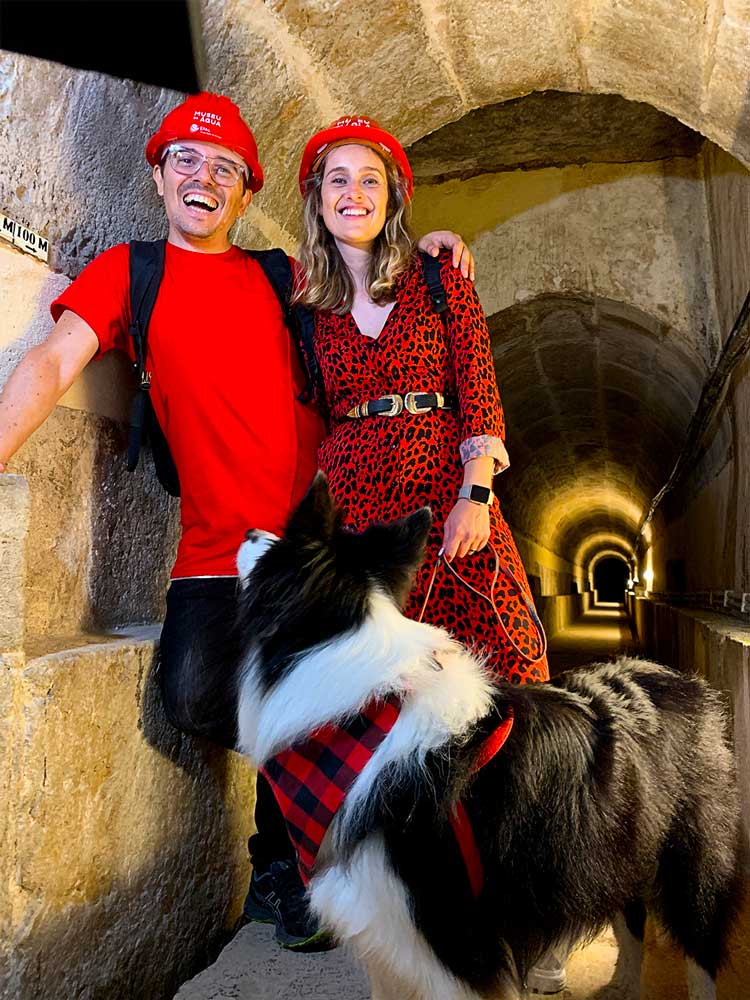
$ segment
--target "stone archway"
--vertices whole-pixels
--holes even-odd
[[[494,314],[489,322],[495,360],[508,417],[508,440],[514,474],[503,485],[502,500],[510,521],[526,535],[585,571],[595,551],[614,542],[622,553],[632,557],[634,540],[645,506],[669,473],[701,387],[700,369],[676,330],[668,332],[637,307],[580,297],[545,295]]]
[[[600,0],[586,5],[573,0],[498,5],[467,0],[398,0],[377,12],[339,0],[326,4],[277,0],[208,0],[203,9],[208,88],[232,95],[255,128],[269,181],[240,234],[242,242],[263,247],[271,243],[294,247],[298,208],[294,182],[300,151],[311,132],[344,112],[370,112],[410,144],[476,110],[540,91],[618,95],[667,112],[750,166],[750,85],[747,72],[750,52],[750,11],[740,2],[683,4],[668,12],[651,0]],[[5,54],[0,55],[0,78],[7,84],[0,114],[5,139],[0,157],[5,212],[39,231],[46,230],[58,249],[59,263],[68,274],[77,273],[81,260],[132,234],[134,219],[145,234],[159,226],[158,206],[150,197],[146,174],[127,168],[134,181],[123,198],[123,164],[141,163],[143,145],[156,120],[180,98],[174,93]],[[34,149],[46,149],[46,170],[53,169],[55,181],[36,170]],[[91,220],[90,194],[93,189],[106,206]],[[70,159],[88,161],[85,175]]]
[[[740,4],[684,4],[664,15],[663,8],[646,0],[602,0],[586,5],[570,0],[499,5],[461,0],[448,5],[439,0],[402,0],[377,15],[343,2],[326,4],[217,0],[206,7],[210,87],[233,93],[258,128],[271,179],[261,207],[285,227],[294,227],[294,206],[288,202],[298,153],[311,131],[340,114],[356,111],[373,114],[409,144],[478,108],[541,91],[555,90],[588,94],[617,94],[667,112],[750,165],[750,125],[747,68],[750,45],[750,13]]]
[[[614,551],[600,553],[592,562],[589,572],[590,587],[596,596],[597,603],[606,603],[615,602],[619,604],[624,604],[628,581],[632,580],[630,563],[619,553]]]

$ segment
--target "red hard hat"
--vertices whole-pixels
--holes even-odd
[[[413,176],[407,157],[400,143],[374,120],[365,116],[344,116],[313,136],[308,142],[303,153],[299,174],[300,191],[304,196],[306,189],[306,182],[318,168],[324,155],[336,146],[352,143],[369,146],[381,153],[385,153],[395,164],[407,183],[407,198],[411,198],[413,187]]]
[[[248,186],[254,194],[262,188],[265,179],[258,158],[257,146],[253,134],[242,118],[238,107],[227,97],[206,92],[191,96],[167,114],[156,133],[149,139],[145,150],[147,161],[153,166],[160,162],[162,150],[168,144],[176,141],[193,139],[198,141],[217,144],[235,152],[243,159],[251,174]]]

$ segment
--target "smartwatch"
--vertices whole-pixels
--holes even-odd
[[[494,500],[494,494],[491,488],[477,485],[465,486],[459,488],[458,497],[461,499],[467,499],[475,503],[489,506],[493,504]]]

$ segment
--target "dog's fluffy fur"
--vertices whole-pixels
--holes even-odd
[[[310,887],[311,906],[339,938],[350,942],[368,966],[375,996],[392,1000],[453,1000],[516,995],[529,968],[552,946],[568,946],[613,922],[621,946],[613,996],[637,998],[640,945],[647,910],[658,917],[687,955],[692,1000],[709,1000],[743,890],[743,845],[732,755],[725,741],[725,722],[717,695],[696,678],[682,676],[650,662],[626,658],[563,675],[555,684],[519,687],[489,678],[479,661],[438,629],[403,618],[399,610],[422,555],[430,520],[429,511],[355,535],[341,530],[322,475],[292,517],[283,540],[251,533],[239,556],[240,573],[247,578],[240,618],[246,645],[239,704],[240,746],[258,765],[325,723],[353,715],[375,696],[398,691],[404,706],[396,725],[361,773],[327,834]],[[485,888],[475,901],[448,817],[459,798],[469,813],[484,866]],[[476,776],[470,770],[478,745],[512,706],[516,720],[507,744]]]

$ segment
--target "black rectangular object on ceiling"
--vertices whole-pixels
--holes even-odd
[[[90,70],[182,92],[194,93],[201,89],[196,63],[202,65],[202,38],[200,34],[198,0],[0,0],[0,48],[82,69]]]

